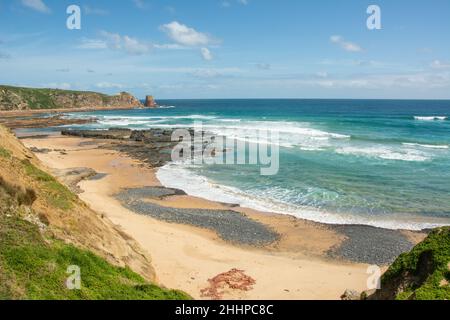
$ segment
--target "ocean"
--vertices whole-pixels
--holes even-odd
[[[159,100],[163,108],[155,109],[106,111],[66,114],[70,117],[98,117],[98,123],[70,127],[96,129],[119,127],[136,129],[190,127],[197,121],[202,121],[204,130],[220,135],[233,130],[236,139],[258,130],[273,130],[279,132],[280,163],[278,174],[271,176],[260,175],[260,167],[256,165],[194,165],[187,163],[169,163],[158,171],[157,176],[164,185],[181,189],[192,195],[260,210],[292,215],[319,222],[339,224],[361,224],[387,228],[416,230],[450,224],[450,101],[400,100],[282,100],[270,99],[250,100]]]

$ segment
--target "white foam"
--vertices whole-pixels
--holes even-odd
[[[302,150],[307,151],[317,151],[329,147],[332,142],[336,140],[350,139],[350,136],[342,134],[311,128],[310,124],[306,123],[279,121],[271,121],[245,120],[234,118],[222,118],[212,115],[203,115],[193,114],[191,115],[176,115],[172,116],[156,115],[150,115],[146,116],[138,115],[134,116],[102,115],[98,115],[98,123],[103,127],[114,126],[123,127],[127,127],[131,129],[138,129],[143,127],[150,128],[185,128],[194,125],[196,120],[203,121],[203,130],[219,136],[225,136],[230,139],[243,140],[250,143],[255,143],[270,144],[277,143],[280,147],[291,148],[298,147]],[[271,132],[277,132],[280,140],[276,142],[271,139],[265,141],[263,136],[260,131]],[[192,122],[186,121],[186,123],[176,123],[176,120],[192,120]]]
[[[361,156],[379,158],[387,160],[410,161],[415,161],[419,162],[426,161],[431,159],[430,155],[415,149],[395,149],[387,147],[382,146],[364,147],[357,147],[349,146],[336,149],[336,152],[340,154],[345,154]]]
[[[406,146],[417,147],[433,149],[449,149],[449,145],[430,145],[426,144],[410,143],[404,143],[402,144]]]
[[[238,122],[236,123],[243,121],[240,119],[218,119],[219,121],[224,122],[236,122],[234,123]]]
[[[411,217],[409,214],[406,218],[397,217],[391,220],[385,219],[378,219],[354,215],[332,213],[312,208],[299,206],[279,201],[270,200],[270,197],[261,197],[253,196],[236,188],[216,184],[190,170],[183,164],[170,163],[158,170],[157,177],[164,186],[183,190],[189,195],[206,199],[212,201],[220,202],[239,205],[243,207],[265,212],[292,215],[299,218],[322,223],[346,225],[348,224],[357,225],[369,225],[382,228],[391,229],[419,230],[449,225],[440,221],[432,222],[427,222],[421,217]]]
[[[130,126],[139,125],[143,125],[148,124],[148,121],[140,120],[123,119],[119,119],[115,120],[116,119],[113,119],[109,120],[99,120],[98,123],[105,126],[126,126],[126,127]]]
[[[105,119],[124,119],[139,120],[143,120],[164,119],[170,120],[175,119],[189,119],[208,120],[215,119],[218,117],[214,116],[201,115],[197,115],[193,114],[195,115],[177,116],[162,116],[164,115],[158,116],[119,116],[115,115],[109,116],[107,115],[103,116],[99,116]]]
[[[160,106],[157,108],[162,109],[172,109],[177,107],[175,106]]]
[[[275,131],[279,133],[292,134],[319,139],[321,138],[347,139],[351,136],[341,134],[324,131],[312,128],[310,128],[308,123],[301,123],[270,121],[247,121],[242,123],[239,125],[231,125],[209,124],[203,125],[203,127],[211,131],[215,131],[219,134],[223,131],[237,130],[248,131],[256,131],[260,130]]]
[[[443,121],[448,119],[448,117],[446,116],[415,116],[414,118],[415,120],[426,121]]]
[[[322,148],[329,147],[332,140],[340,140],[349,139],[351,136],[310,128],[308,123],[279,122],[275,121],[239,121],[239,123],[224,124],[215,122],[202,125],[202,129],[218,136],[224,136],[230,139],[235,139],[252,143],[273,144],[288,148],[299,147],[303,150],[321,150]],[[279,141],[275,141],[271,138],[265,140],[265,133],[272,133],[277,133]]]

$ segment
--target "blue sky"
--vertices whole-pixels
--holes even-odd
[[[450,0],[371,0],[323,0],[315,1],[281,0],[90,0],[0,0],[0,83],[25,86],[62,88],[99,91],[109,93],[128,91],[140,97],[150,93],[159,98],[393,98],[450,99]],[[69,30],[66,26],[66,8],[73,3],[81,8],[81,30]],[[377,4],[381,10],[382,30],[369,30],[366,25],[367,6]]]

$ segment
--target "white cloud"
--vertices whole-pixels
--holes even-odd
[[[210,50],[209,49],[204,47],[205,48],[201,48],[201,54],[204,60],[209,61],[211,61],[213,58],[213,56]]]
[[[245,70],[236,67],[218,68],[204,68],[182,67],[139,67],[139,71],[146,73],[163,73],[168,74],[166,73],[194,74],[198,75],[202,73],[207,74],[235,75],[239,73],[245,72]]]
[[[232,3],[228,0],[223,0],[220,5],[224,8],[228,8],[232,6]],[[236,1],[239,5],[243,5],[245,6],[249,4],[249,0],[236,0]]]
[[[343,49],[346,51],[351,52],[360,52],[364,50],[358,44],[351,42],[347,41],[342,37],[338,35],[334,35],[330,37],[330,41],[338,45]]]
[[[122,35],[105,31],[101,31],[100,36],[104,39],[89,39],[83,38],[78,48],[85,49],[105,49],[107,48],[115,50],[120,50],[124,51],[129,54],[136,55],[142,55],[150,52],[153,47],[153,45],[149,43],[142,42],[137,39],[126,35],[122,36]]]
[[[136,7],[140,9],[144,9],[148,8],[148,4],[143,0],[133,0],[134,3]]]
[[[200,69],[196,70],[191,73],[194,77],[201,78],[214,78],[222,76],[222,73],[217,70],[213,69]]]
[[[11,57],[11,55],[7,53],[1,52],[0,53],[0,59],[10,59]]]
[[[316,75],[317,77],[322,78],[328,78],[328,73],[323,71],[319,71],[321,72],[317,72]]]
[[[50,83],[42,85],[42,87],[47,88],[51,88],[58,89],[67,90],[72,88],[72,85],[70,83],[66,83],[65,82],[61,83]]]
[[[160,26],[160,29],[166,33],[172,40],[179,44],[187,46],[206,46],[214,41],[207,35],[187,26],[176,21],[172,21],[174,22]]]
[[[119,89],[123,89],[125,86],[121,84],[115,83],[105,82],[101,82],[94,85],[98,88],[103,89],[112,89],[110,88]]]
[[[129,54],[136,55],[140,55],[148,53],[152,49],[152,45],[140,41],[134,38],[127,36],[128,35],[123,36],[117,33],[112,33],[105,31],[101,31],[100,34],[102,36],[106,39],[106,44],[109,48],[117,50],[122,50]]]
[[[445,69],[450,68],[450,63],[439,61],[441,60],[435,60],[430,64],[431,68],[436,69]]]
[[[382,90],[395,88],[399,89],[403,88],[411,90],[420,89],[419,90],[450,87],[450,75],[444,73],[437,75],[430,73],[394,74],[361,74],[342,77],[326,75],[326,77],[320,77],[319,74],[301,79],[294,77],[285,79],[269,80],[269,81],[276,81],[286,86],[310,86],[331,89],[375,89]]]
[[[39,12],[44,13],[50,13],[51,11],[49,7],[42,1],[44,0],[21,0],[22,4],[27,7]]]
[[[262,70],[269,70],[271,69],[271,65],[267,63],[256,63],[255,65],[257,69]]]
[[[104,40],[94,39],[83,38],[82,40],[81,38],[81,44],[77,46],[78,48],[83,49],[105,49],[108,47],[106,42]]]
[[[157,49],[186,49],[186,47],[181,46],[178,44],[154,44],[153,47]]]

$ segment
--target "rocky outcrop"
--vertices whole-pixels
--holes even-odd
[[[151,108],[156,108],[157,106],[157,105],[155,101],[153,96],[149,95],[150,96],[146,96],[145,106]]]
[[[58,126],[67,125],[82,124],[91,123],[97,121],[93,118],[83,119],[72,119],[65,117],[61,115],[57,115],[52,117],[43,117],[39,118],[31,116],[29,117],[22,116],[18,117],[0,117],[0,124],[1,124],[11,129],[24,128],[44,128]]]
[[[111,96],[94,92],[76,91],[52,89],[42,89],[26,88],[6,86],[0,86],[0,111],[17,111],[62,109],[66,110],[79,109],[114,109],[143,107],[143,104],[131,94],[124,92]]]
[[[152,167],[160,167],[171,161],[171,156],[173,148],[180,142],[172,140],[173,129],[160,129],[134,130],[119,128],[111,128],[107,130],[62,130],[61,134],[67,136],[73,136],[85,138],[108,140],[102,146],[107,149],[111,148],[129,155],[131,157],[138,159]],[[201,132],[204,136],[204,140],[203,149],[210,143],[205,132]],[[192,128],[189,131],[191,136],[194,136],[194,132]],[[194,155],[194,149],[191,150],[192,155]]]
[[[341,296],[341,300],[346,301],[361,300],[361,294],[358,292],[354,290],[347,289]]]

